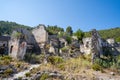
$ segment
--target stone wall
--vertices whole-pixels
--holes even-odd
[[[19,44],[19,40],[17,39],[11,39],[9,42],[9,55],[12,57],[17,59],[18,58],[17,54],[18,55]]]
[[[9,54],[12,58],[13,57],[17,59],[21,59],[22,60],[23,59],[25,54],[26,54],[27,47],[27,43],[28,44],[34,45],[36,42],[33,36],[28,30],[20,28],[21,29],[17,29],[14,31],[13,32],[11,36],[11,40],[9,42]]]
[[[80,45],[80,51],[81,53],[90,54],[91,52],[91,44],[92,40],[91,42],[91,37],[87,37],[89,38],[83,38],[82,42],[83,40],[83,44]]]
[[[32,31],[33,34],[37,43],[43,43],[47,41],[48,41],[48,34],[46,30],[45,31],[45,26],[44,25],[40,25]]]

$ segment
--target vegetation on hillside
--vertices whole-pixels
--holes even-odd
[[[53,35],[54,34],[58,34],[60,32],[64,32],[64,29],[60,27],[56,26],[58,25],[52,26],[48,25],[46,28],[46,29],[48,32],[48,34]]]
[[[100,30],[98,31],[100,35],[103,39],[114,38],[116,40],[114,41],[120,42],[120,28],[118,26],[117,28],[113,28],[105,30]],[[85,35],[85,37],[90,37],[91,33],[92,32],[86,32]]]
[[[0,34],[2,35],[6,34],[10,35],[14,29],[18,28],[22,28],[30,30],[33,29],[31,27],[23,25],[13,22],[4,21],[0,21]]]

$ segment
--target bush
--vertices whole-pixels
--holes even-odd
[[[65,70],[65,64],[59,64],[57,67],[61,70]]]
[[[0,57],[0,64],[2,65],[6,65],[10,64],[10,63],[12,60],[13,59],[9,56],[2,56],[4,57]]]
[[[18,77],[18,80],[22,80],[22,77]]]
[[[6,59],[11,61],[13,59],[9,56],[2,56],[4,57],[0,57],[0,60],[6,60]]]
[[[62,57],[56,56],[49,56],[48,58],[48,62],[50,62],[50,63],[55,65],[56,64],[61,63],[65,60],[62,59]]]
[[[93,70],[98,71],[102,71],[102,67],[98,64],[93,64],[92,67]]]
[[[6,69],[4,72],[4,74],[8,76],[9,75],[13,72],[12,69]]]
[[[39,63],[43,62],[43,61],[45,57],[45,55],[43,54],[38,55],[34,54],[27,53],[25,56],[24,60],[31,63]]]
[[[40,78],[40,80],[45,80],[50,76],[46,73],[43,73]]]
[[[27,77],[31,77],[31,73],[29,72],[27,73],[25,73],[26,78]]]
[[[63,51],[61,52],[68,52],[68,47],[64,47],[60,49]]]

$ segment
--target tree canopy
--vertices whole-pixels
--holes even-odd
[[[66,33],[71,36],[73,33],[72,27],[70,26],[69,25],[66,29]]]
[[[84,36],[84,32],[81,30],[79,29],[73,34],[78,37],[76,38],[80,41],[82,41],[82,39]]]
[[[47,30],[50,35],[54,34],[58,34],[60,32],[64,32],[64,29],[63,28],[56,26],[58,25],[53,26],[49,26],[49,24],[46,29],[47,29]]]

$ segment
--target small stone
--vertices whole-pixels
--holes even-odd
[[[115,73],[114,72],[110,72],[111,75],[115,75]]]

